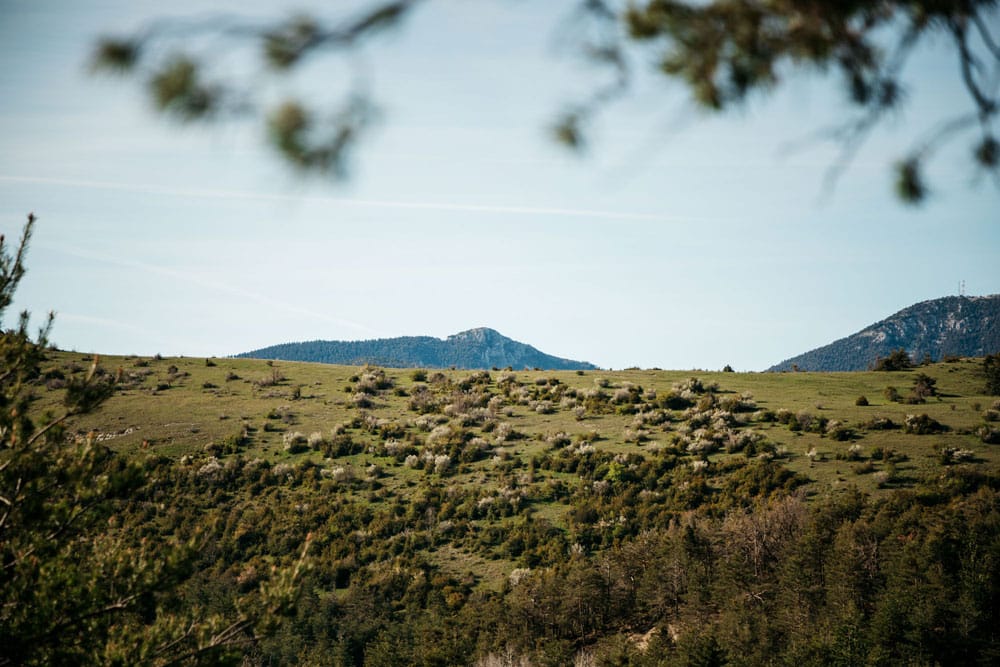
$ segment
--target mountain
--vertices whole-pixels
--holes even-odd
[[[935,361],[947,356],[982,356],[1000,351],[1000,295],[978,297],[952,296],[921,302],[907,308],[850,336],[784,361],[771,367],[768,371],[790,370],[796,365],[799,370],[816,371],[850,371],[867,369],[877,360],[900,348],[905,349],[914,360],[921,361],[927,354]]]
[[[235,355],[237,357],[316,362],[349,365],[371,364],[390,367],[485,369],[511,367],[516,369],[539,368],[550,370],[593,370],[598,368],[590,363],[560,358],[543,353],[531,346],[512,340],[489,328],[478,328],[458,333],[443,339],[426,336],[414,336],[358,341],[315,341],[281,344]]]

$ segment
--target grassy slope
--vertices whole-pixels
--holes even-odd
[[[359,368],[315,364],[233,359],[182,358],[150,359],[102,357],[99,364],[112,372],[120,368],[126,386],[97,412],[74,423],[78,435],[90,432],[116,450],[139,456],[148,451],[173,458],[190,455],[198,459],[209,456],[206,447],[249,430],[241,455],[288,462],[310,458],[329,467],[351,465],[357,470],[375,462],[385,471],[381,482],[390,494],[412,494],[426,478],[451,486],[474,487],[486,493],[502,485],[502,466],[493,453],[524,461],[551,448],[544,438],[561,430],[571,436],[597,432],[596,448],[616,452],[651,452],[668,443],[680,425],[681,413],[675,410],[672,424],[647,428],[649,439],[642,443],[628,442],[634,416],[625,414],[588,414],[579,420],[572,409],[556,405],[553,414],[541,414],[528,405],[510,405],[511,414],[497,418],[528,437],[500,445],[484,460],[458,465],[447,477],[407,467],[392,458],[363,453],[327,461],[315,450],[293,455],[285,452],[282,439],[286,431],[330,434],[333,429],[366,412],[424,438],[427,434],[413,423],[418,415],[408,410],[408,398],[389,390],[375,398],[375,407],[364,412],[353,405]],[[609,394],[626,382],[664,394],[676,383],[694,376],[719,385],[721,396],[750,392],[759,409],[803,411],[856,426],[879,415],[901,423],[907,414],[926,413],[951,428],[946,434],[918,436],[897,431],[858,431],[858,440],[842,443],[816,433],[796,433],[780,423],[754,423],[741,427],[756,429],[777,446],[785,466],[812,479],[807,489],[814,497],[851,484],[871,493],[889,493],[892,489],[879,487],[879,472],[887,465],[880,457],[864,470],[861,462],[838,459],[853,444],[860,445],[864,461],[875,447],[905,453],[905,460],[895,464],[900,483],[942,470],[936,450],[943,446],[974,450],[976,458],[970,465],[994,472],[1000,469],[1000,447],[982,444],[972,431],[983,423],[983,413],[996,399],[982,395],[983,378],[978,360],[964,360],[905,372],[749,374],[670,371],[516,372],[517,380],[531,389],[539,378],[556,378],[564,385],[584,391],[607,382]],[[448,548],[439,550],[435,558],[445,571],[472,571],[493,586],[513,565]],[[939,396],[920,406],[889,403],[882,392],[890,383],[905,395],[918,371],[936,378]],[[89,359],[74,353],[52,353],[46,371],[83,372]],[[564,526],[567,507],[553,501],[536,505],[536,514]],[[38,390],[37,410],[54,409],[62,392],[42,387]],[[412,370],[386,370],[396,387],[410,393],[413,386]],[[533,483],[558,478],[574,485],[574,475],[538,470]],[[354,440],[376,442],[376,436],[356,429],[348,429]],[[444,371],[455,382],[471,375],[469,371]],[[721,452],[710,455],[713,462],[744,455]],[[858,395],[866,395],[871,404],[867,408],[854,405]],[[493,435],[471,425],[470,429],[493,443]],[[499,372],[493,372],[489,391],[496,393]],[[276,374],[286,379],[266,387]]]

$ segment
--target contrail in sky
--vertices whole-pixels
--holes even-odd
[[[437,202],[415,202],[332,197],[328,196],[263,193],[234,190],[190,188],[176,188],[105,181],[9,175],[0,174],[0,181],[7,182],[111,190],[176,196],[267,201],[317,201],[352,206],[400,209],[450,211],[520,215],[544,215],[598,219],[661,222],[690,222],[696,218],[655,214],[547,207],[457,204]]]

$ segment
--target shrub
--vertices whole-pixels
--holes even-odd
[[[451,457],[445,454],[434,456],[434,471],[439,474],[443,474],[448,471],[451,466]]]
[[[692,406],[694,401],[689,396],[685,396],[681,391],[673,390],[660,396],[657,402],[661,407],[674,410],[682,410]]]
[[[341,483],[346,483],[352,481],[354,478],[354,473],[352,468],[348,466],[338,466],[328,470],[327,474],[334,482]]]
[[[553,405],[550,401],[538,401],[534,408],[538,414],[551,414],[555,411]]]
[[[832,421],[827,426],[826,430],[827,434],[831,439],[842,442],[853,439],[855,435],[854,430],[838,421]]]
[[[939,453],[939,460],[942,465],[948,465],[965,462],[972,462],[975,458],[975,452],[971,450],[948,447],[942,447]]]
[[[875,475],[879,488],[884,488],[896,482],[899,477],[898,473],[894,465],[889,464]]]
[[[838,452],[834,457],[839,460],[858,461],[862,459],[861,450],[861,445],[856,443],[849,446],[845,452]]]
[[[989,395],[1000,395],[1000,353],[988,355],[984,358],[983,365],[983,370],[986,377],[985,393]]]
[[[757,407],[750,392],[743,392],[742,394],[725,396],[719,400],[719,404],[720,408],[726,411],[734,413],[742,413],[753,412]]]
[[[864,423],[863,427],[868,430],[889,430],[897,428],[899,426],[887,417],[875,417]]]
[[[766,423],[777,421],[777,415],[774,411],[767,409],[762,410],[759,410],[753,414],[753,420],[757,422]]]
[[[920,373],[914,378],[913,392],[923,397],[933,396],[937,396],[936,385],[936,379],[924,373]]]
[[[357,383],[356,391],[364,394],[374,395],[381,391],[392,388],[394,384],[391,378],[387,377],[384,370],[379,368],[372,368],[368,367],[362,375],[358,378]]]
[[[934,434],[946,430],[945,426],[925,413],[918,415],[907,415],[904,422],[904,428],[906,433],[921,435]]]
[[[412,381],[417,382],[425,382],[427,379],[427,371],[422,369],[416,369],[411,372],[410,376]]]
[[[795,424],[797,424],[798,428],[794,428],[791,423],[789,427],[793,430],[798,430],[809,431],[813,424],[815,418],[808,411],[802,410],[795,415]]]
[[[306,436],[300,432],[286,432],[283,436],[283,442],[284,450],[291,454],[295,454],[303,452],[309,448]]]
[[[374,406],[374,402],[369,394],[362,392],[358,392],[353,396],[352,401],[355,406],[360,409],[369,409]]]
[[[272,367],[272,371],[270,375],[256,380],[252,383],[259,388],[264,388],[278,385],[287,379],[278,369]]]
[[[883,395],[887,401],[894,402],[899,402],[901,397],[897,389],[893,386],[888,386],[883,390]]]
[[[855,406],[868,406],[869,402],[866,396],[862,395],[855,400]]]
[[[977,434],[982,442],[986,444],[1000,444],[1000,429],[994,429],[984,425],[977,430]]]
[[[855,474],[860,475],[868,474],[874,472],[875,468],[874,464],[870,461],[866,461],[854,467],[853,470]]]
[[[887,357],[876,359],[873,369],[877,371],[897,371],[908,370],[914,367],[913,362],[904,348],[900,348],[890,353]]]
[[[430,391],[426,385],[419,384],[412,387],[410,399],[408,402],[408,409],[419,414],[426,414],[438,412],[440,408],[438,401],[434,394]]]

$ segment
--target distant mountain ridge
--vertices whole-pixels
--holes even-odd
[[[512,367],[516,369],[539,368],[550,370],[594,370],[599,367],[587,362],[561,358],[546,354],[529,345],[512,340],[491,329],[483,327],[460,332],[443,339],[427,336],[413,336],[357,341],[314,341],[280,344],[234,355],[243,358],[255,358],[351,365],[373,364],[378,366],[408,368],[444,368],[483,369]]]
[[[928,355],[936,362],[945,356],[982,356],[1000,351],[1000,295],[984,296],[951,296],[917,303],[848,337],[781,362],[771,367],[768,371],[792,370],[794,366],[803,371],[848,371],[868,369],[879,358],[887,357],[894,350],[904,348],[916,362]]]

